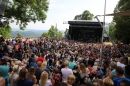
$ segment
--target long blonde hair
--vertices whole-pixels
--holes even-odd
[[[86,73],[86,68],[84,64],[82,62],[80,65],[80,70],[82,73]]]
[[[47,84],[48,78],[48,73],[44,71],[45,72],[42,72],[40,79],[40,86],[45,86],[46,82]]]
[[[71,85],[72,84],[75,82],[76,77],[73,75],[69,75],[67,78],[67,83]]]
[[[28,77],[27,75],[28,79],[32,80],[33,76],[35,73],[35,69],[32,65],[29,69],[28,73]]]
[[[114,84],[112,80],[108,77],[104,79],[103,78],[103,82],[104,86],[113,86]]]
[[[44,61],[42,64],[42,68],[45,69],[47,65],[47,62]]]

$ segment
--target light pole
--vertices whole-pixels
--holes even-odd
[[[104,34],[105,26],[105,20],[106,8],[106,0],[105,0],[104,9],[104,17],[103,21],[104,19],[103,24],[103,28],[102,33],[101,44],[100,57],[101,58],[102,57],[103,45]]]

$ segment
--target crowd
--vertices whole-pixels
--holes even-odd
[[[121,52],[121,53],[124,57],[121,57],[115,48],[111,45],[103,45],[103,49],[102,56],[100,56],[101,50],[101,44],[99,43],[88,43],[69,41],[64,40],[66,39],[50,38],[32,38],[34,39],[27,38],[23,40],[24,39],[11,38],[13,39],[5,39],[1,37],[0,40],[0,86],[130,86],[130,45],[126,45],[122,43],[117,43],[116,45]]]

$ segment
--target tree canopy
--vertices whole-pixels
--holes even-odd
[[[23,38],[23,37],[19,32],[17,35],[17,38]]]
[[[0,35],[5,38],[9,38],[10,36],[11,31],[12,31],[11,27],[7,24],[5,24],[3,28],[2,26],[0,29]]]
[[[56,27],[52,25],[50,29],[49,28],[48,32],[44,32],[41,36],[42,37],[55,37],[62,38],[63,36],[62,32],[61,32],[57,29],[57,25]]]
[[[74,18],[74,20],[92,20],[94,15],[87,10],[85,10],[82,14],[76,15]]]
[[[16,24],[19,25],[20,29],[23,30],[25,29],[29,22],[31,22],[31,21],[35,23],[37,21],[42,21],[44,23],[47,16],[46,15],[47,10],[48,12],[48,7],[49,3],[48,0],[4,0],[7,2],[7,6],[5,12],[5,21],[8,21],[14,19],[16,20]]]
[[[115,16],[113,19],[113,21],[117,24],[115,25],[116,29],[115,32],[115,36],[117,39],[118,40],[119,40],[127,44],[129,44],[130,42],[130,34],[129,36],[130,32],[130,24],[129,20],[130,22],[130,17],[128,16]],[[114,10],[115,14],[117,12],[125,11],[130,9],[130,0],[120,0],[117,5],[115,9]]]
[[[115,29],[116,31],[115,25],[117,24],[110,24],[109,31],[109,36],[113,39],[111,40],[116,40],[115,35]]]

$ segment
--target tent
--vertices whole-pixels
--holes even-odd
[[[130,16],[130,10],[126,10],[128,11],[119,12],[110,14],[106,14],[105,16],[126,16]],[[103,16],[105,15],[100,15]]]

